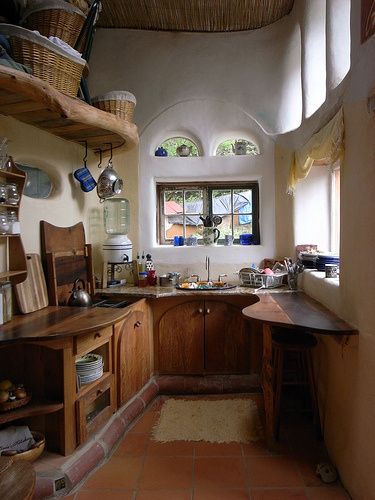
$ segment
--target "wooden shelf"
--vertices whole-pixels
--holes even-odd
[[[82,141],[87,141],[88,147],[94,150],[101,148],[103,152],[109,148],[108,143],[112,143],[113,148],[120,148],[126,152],[138,144],[139,140],[137,128],[135,124],[128,122],[112,114],[100,110],[83,102],[79,99],[70,97],[61,93],[45,82],[38,78],[14,69],[0,66],[0,113],[6,115],[51,133],[56,136],[81,145]]]
[[[60,410],[64,407],[63,403],[60,403],[48,401],[34,401],[36,402],[31,401],[30,403],[20,408],[2,413],[0,413],[0,424],[2,424],[23,418],[36,416],[48,414],[56,412]]]
[[[0,169],[0,176],[3,176],[8,178],[23,179],[25,178],[25,174],[18,174],[4,169]]]
[[[104,372],[102,376],[98,379],[88,384],[83,385],[77,392],[77,399],[81,398],[86,394],[94,387],[99,383],[100,383],[106,380],[112,376],[113,375],[109,372]]]

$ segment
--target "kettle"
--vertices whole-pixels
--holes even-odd
[[[81,278],[77,278],[74,282],[72,293],[68,301],[68,306],[87,307],[92,306],[92,301],[91,297],[88,292],[84,290],[84,282]],[[79,288],[78,283],[81,282],[83,286],[83,288]]]

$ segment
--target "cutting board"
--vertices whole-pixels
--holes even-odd
[[[25,281],[15,285],[15,291],[20,311],[25,314],[41,309],[48,306],[48,294],[40,257],[38,254],[26,254],[26,260],[27,276]]]

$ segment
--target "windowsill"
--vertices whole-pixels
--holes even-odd
[[[306,293],[326,306],[338,315],[340,314],[340,286],[339,278],[325,278],[325,272],[306,269],[302,274],[301,286]]]

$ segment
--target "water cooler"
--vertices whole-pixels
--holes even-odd
[[[112,198],[104,201],[104,228],[108,236],[103,246],[104,261],[106,265],[110,265],[110,273],[108,285],[114,279],[114,272],[117,266],[132,262],[132,243],[127,235],[130,223],[130,216],[129,201],[124,198]]]

